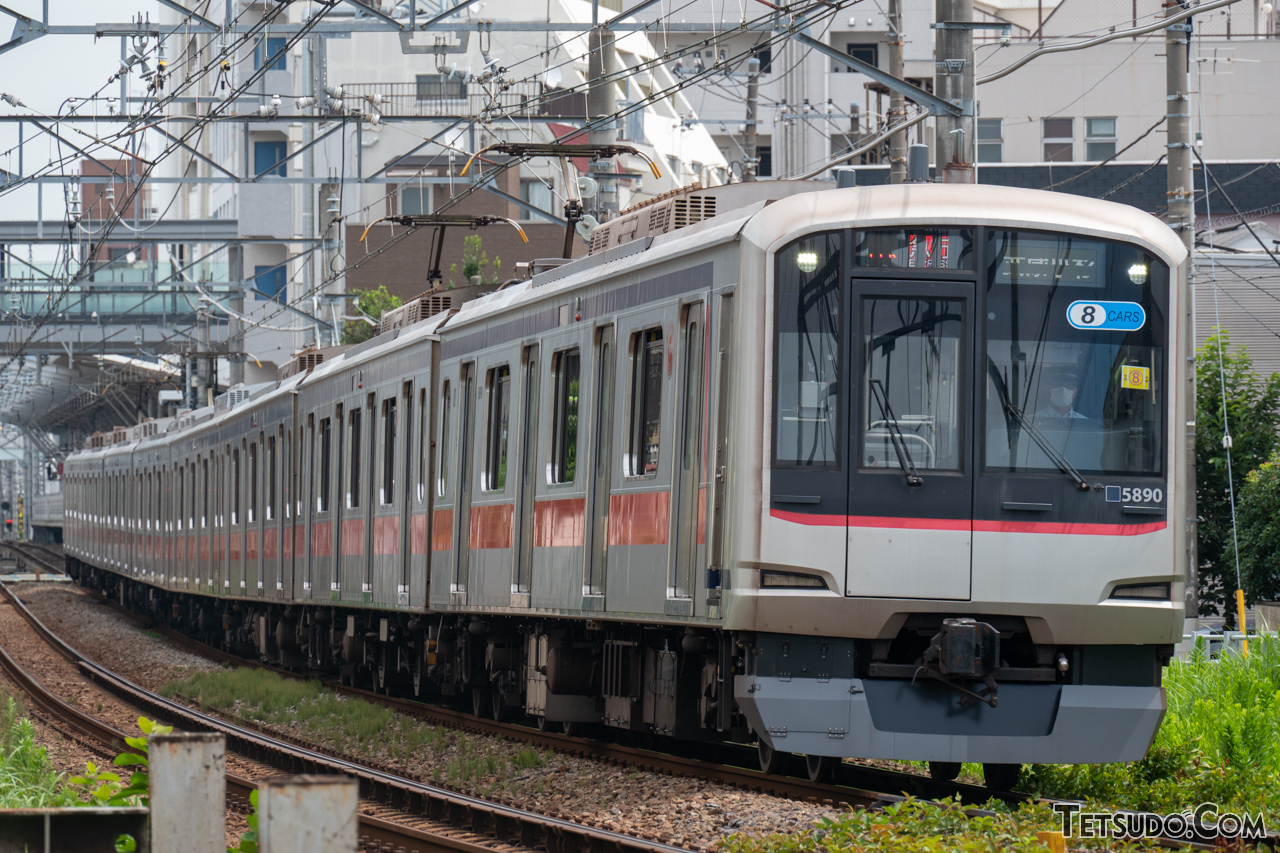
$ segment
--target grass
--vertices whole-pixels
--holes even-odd
[[[1280,822],[1280,642],[1274,635],[1251,640],[1249,658],[1233,653],[1212,660],[1199,645],[1185,661],[1173,661],[1163,674],[1169,709],[1147,757],[1139,762],[1098,765],[1039,765],[1028,768],[1022,789],[1047,796],[1101,801],[1115,806],[1169,813],[1210,801],[1236,812],[1261,812],[1272,827]]]
[[[22,716],[23,710],[20,704],[11,696],[4,696],[0,709],[0,808],[31,808],[74,805],[75,797],[64,788],[65,777],[53,768],[48,759],[46,750],[35,742],[34,728],[29,720]]]
[[[544,750],[500,744],[488,739],[469,738],[465,733],[425,723],[364,700],[332,693],[316,681],[291,680],[267,671],[239,668],[197,673],[166,685],[161,692],[169,698],[184,697],[194,701],[203,707],[273,727],[293,729],[298,736],[340,752],[390,761],[417,775],[460,786],[472,786],[488,793],[503,790],[510,779],[548,764],[548,755]]]

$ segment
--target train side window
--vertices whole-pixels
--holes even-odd
[[[258,519],[258,498],[259,470],[258,447],[257,442],[251,442],[248,448],[249,490],[247,505],[248,514],[246,519],[250,524]]]
[[[575,349],[555,353],[553,362],[554,386],[552,436],[551,483],[571,483],[575,480],[578,440],[581,359],[579,350]]]
[[[349,412],[350,450],[349,456],[350,460],[348,488],[346,495],[346,504],[348,508],[358,508],[360,504],[362,444],[362,409],[355,407]]]
[[[318,467],[318,485],[317,512],[329,512],[331,501],[332,428],[332,418],[323,418],[320,422],[319,434],[320,450],[320,463]]]
[[[840,234],[817,234],[803,238],[777,254],[776,372],[774,428],[775,457],[779,466],[832,467],[840,461],[837,443],[840,405],[841,371],[840,339],[841,319],[841,281]]]
[[[383,436],[383,447],[382,472],[380,492],[380,503],[385,506],[393,505],[394,501],[395,474],[394,469],[395,451],[397,436],[397,401],[395,397],[389,397],[382,402]]]
[[[656,476],[659,462],[664,344],[662,328],[658,327],[637,333],[633,336],[632,357],[632,379],[630,425],[627,454],[628,462],[627,476]]]
[[[510,369],[506,365],[488,370],[487,386],[489,402],[486,462],[482,491],[500,491],[505,489],[510,418]]]
[[[422,501],[425,497],[427,477],[427,456],[429,448],[427,437],[428,420],[427,393],[425,389],[421,389],[418,396],[419,444],[419,451],[417,455],[417,484],[416,489],[417,501]]]
[[[195,526],[196,501],[197,485],[197,467],[193,461],[189,467],[189,477],[190,499],[188,504],[189,508],[188,525],[189,529],[194,530]]]
[[[441,422],[440,429],[438,471],[436,491],[437,497],[444,497],[446,493],[448,477],[448,465],[449,429],[451,394],[451,385],[448,380],[443,383],[441,402]]]
[[[177,529],[180,533],[183,529],[185,513],[186,501],[185,482],[186,484],[186,465],[181,465],[178,471],[177,492]]]
[[[201,528],[206,530],[208,526],[209,505],[210,499],[209,460],[207,457],[202,460],[202,486],[203,484],[202,497]]]
[[[275,520],[275,510],[277,487],[277,441],[275,436],[267,436],[266,442],[267,490],[264,503],[266,520]]]
[[[234,448],[231,453],[232,480],[231,513],[231,525],[235,526],[240,522],[241,488],[240,448]]]

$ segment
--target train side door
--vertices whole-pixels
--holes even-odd
[[[968,600],[971,582],[973,465],[972,441],[973,283],[951,281],[854,279],[846,301],[850,375],[849,466],[846,592],[850,596]]]
[[[596,354],[595,363],[592,438],[593,453],[591,459],[589,498],[585,514],[588,527],[586,565],[583,588],[583,609],[603,609],[607,575],[609,509],[613,463],[613,437],[615,402],[614,387],[616,356],[614,326],[606,326],[598,330],[595,343]]]

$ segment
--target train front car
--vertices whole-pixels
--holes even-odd
[[[1181,294],[1187,253],[1166,225],[1132,208],[1064,195],[978,186],[907,185],[821,192],[785,199],[765,209],[743,232],[744,271],[761,270],[761,298],[745,306],[744,327],[760,332],[754,396],[739,394],[740,447],[759,448],[761,476],[750,484],[738,473],[732,589],[726,596],[726,628],[737,631],[745,653],[734,687],[737,702],[759,738],[763,763],[783,752],[809,755],[811,773],[835,756],[929,761],[936,776],[955,776],[961,762],[983,762],[991,785],[1008,786],[1022,763],[1091,763],[1141,759],[1165,712],[1160,672],[1182,632],[1193,482],[1182,424],[1192,420],[1187,308]]]

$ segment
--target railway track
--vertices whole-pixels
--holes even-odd
[[[560,853],[672,853],[684,850],[651,838],[640,838],[479,799],[330,756],[235,725],[167,700],[93,663],[48,630],[7,586],[0,582],[0,593],[53,650],[75,665],[84,676],[127,703],[182,730],[218,732],[225,737],[229,751],[289,773],[350,775],[360,781],[361,797],[426,819],[443,827],[439,830],[410,827],[375,815],[360,814],[360,831],[365,848],[428,852],[453,851],[460,853],[492,853],[496,849],[540,849]],[[124,733],[97,720],[49,692],[1,647],[0,666],[42,711],[89,738],[116,750],[124,749]],[[228,797],[247,799],[256,783],[228,773]]]
[[[65,562],[62,554],[37,543],[18,541],[7,541],[2,543],[2,547],[25,558],[28,563],[36,564],[43,571],[61,575],[65,575]]]

